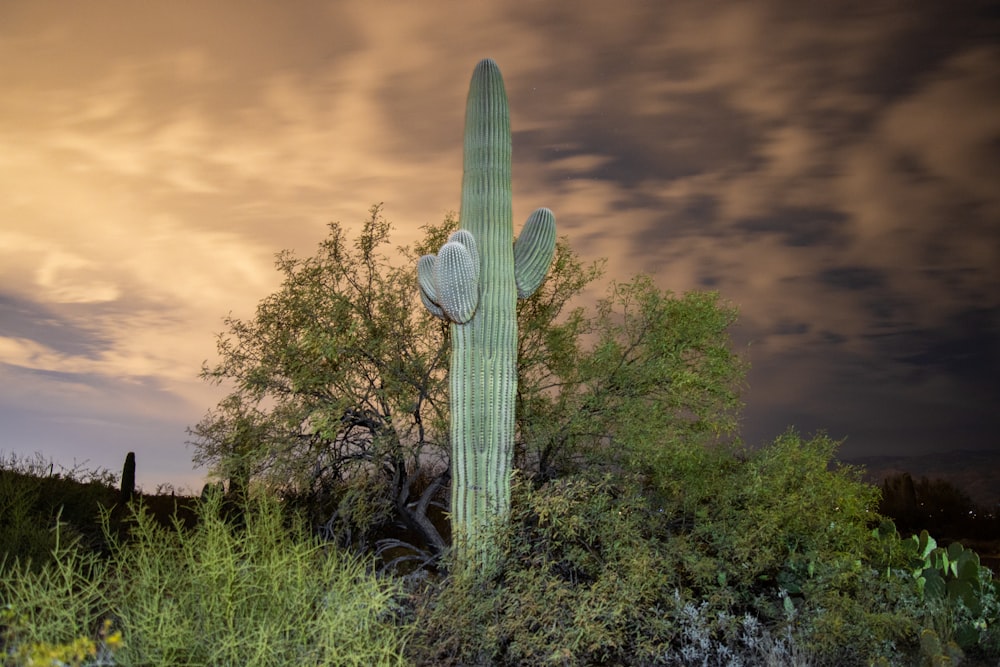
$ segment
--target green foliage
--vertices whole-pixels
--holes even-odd
[[[968,612],[961,595],[950,613],[934,600],[921,598],[913,572],[902,568],[909,546],[886,541],[886,527],[871,529],[883,519],[874,512],[878,491],[860,480],[860,470],[835,464],[836,443],[823,435],[805,439],[790,431],[759,451],[708,449],[696,465],[683,449],[673,455],[687,463],[667,462],[684,476],[658,489],[653,475],[623,472],[602,476],[593,472],[559,478],[536,488],[524,479],[515,484],[511,527],[497,538],[504,548],[500,569],[487,581],[458,567],[442,580],[429,582],[415,597],[414,636],[407,650],[417,664],[673,664],[757,664],[790,665],[911,664],[924,658],[921,630],[933,629],[942,640],[942,655],[958,656],[958,633]],[[988,633],[997,625],[995,588],[988,570],[978,569],[984,613],[971,621],[983,635],[965,650],[966,656],[998,657]],[[955,574],[975,560],[953,548],[946,567]]]
[[[504,548],[501,572],[493,579],[485,579],[473,568],[458,567],[420,600],[414,625],[415,637],[409,645],[411,656],[418,664],[639,664],[660,650],[662,638],[650,632],[650,610],[675,582],[663,544],[656,536],[663,523],[656,512],[651,510],[633,483],[605,477],[594,480],[575,478],[561,479],[534,491],[525,481],[515,484],[510,525],[496,537]]]
[[[163,530],[141,510],[132,531],[132,543],[118,546],[115,559],[129,579],[122,581],[117,614],[125,628],[127,645],[122,657],[124,664],[396,664],[399,646],[391,616],[392,590],[364,573],[364,564],[314,542],[299,522],[286,529],[281,511],[273,501],[254,499],[242,514],[242,527],[234,527],[221,516],[222,501],[218,494],[210,494],[200,512],[200,524],[191,532]]]
[[[630,282],[613,285],[592,315],[579,308],[560,321],[552,321],[569,300],[564,295],[584,288],[600,274],[599,266],[584,268],[560,246],[553,275],[562,279],[522,308],[526,340],[522,347],[526,356],[520,370],[525,385],[519,390],[520,428],[525,437],[525,462],[535,462],[544,476],[573,469],[584,455],[587,465],[613,470],[623,466],[656,477],[655,484],[664,488],[677,481],[687,469],[700,469],[707,448],[734,435],[745,366],[730,347],[728,329],[737,313],[714,293],[689,293],[679,297],[657,288],[648,276],[638,276]]]
[[[228,332],[218,338],[219,362],[203,368],[203,377],[214,382],[231,382],[235,389],[193,429],[196,462],[209,464],[219,478],[255,482],[274,491],[309,499],[315,519],[337,528],[338,537],[363,543],[381,527],[399,520],[422,534],[424,543],[435,551],[444,550],[444,541],[425,512],[440,484],[426,484],[432,495],[415,498],[414,483],[445,475],[447,462],[445,372],[447,341],[441,324],[414,308],[415,297],[399,286],[413,283],[413,268],[395,266],[386,255],[391,225],[375,205],[356,240],[349,241],[341,225],[333,224],[315,256],[301,259],[286,251],[278,255],[277,266],[284,278],[281,289],[260,302],[253,320],[227,319]],[[357,498],[376,498],[380,501],[359,509],[346,501]],[[440,238],[439,228],[430,227],[427,238]],[[413,254],[403,248],[404,256],[415,261]]]
[[[518,515],[520,534],[511,544],[502,581],[501,607],[510,637],[508,660],[520,664],[560,660],[571,655],[577,660],[587,663],[624,660],[629,655],[652,654],[657,647],[646,643],[656,635],[644,632],[649,620],[642,611],[652,608],[665,591],[677,584],[657,535],[664,524],[633,485],[606,477],[596,480],[572,478],[555,481],[538,492],[528,493]]]
[[[0,583],[0,603],[8,605],[12,615],[5,628],[5,650],[12,655],[56,654],[61,651],[88,647],[80,638],[96,637],[104,643],[93,647],[114,648],[115,665],[285,665],[289,664],[340,665],[402,664],[400,655],[406,635],[395,623],[395,586],[367,573],[365,563],[315,541],[301,522],[282,513],[276,502],[255,497],[243,511],[239,526],[225,520],[220,494],[209,494],[199,510],[199,527],[188,533],[178,522],[174,529],[163,529],[141,506],[137,508],[129,541],[115,541],[111,556],[106,562],[74,545],[59,544],[52,562],[36,573],[21,567],[4,575]],[[114,619],[121,636],[110,633],[103,620]]]
[[[870,539],[867,525],[873,518],[878,499],[877,491],[861,482],[859,471],[849,467],[838,467],[828,471],[837,443],[822,434],[806,441],[792,431],[776,439],[773,444],[754,452],[744,452],[745,461],[716,459],[715,465],[725,480],[724,486],[716,481],[706,488],[690,485],[701,497],[682,496],[681,509],[695,512],[692,536],[702,545],[704,558],[713,560],[716,581],[723,581],[726,589],[741,596],[748,595],[762,582],[775,582],[796,596],[819,565],[835,566],[849,578]],[[713,583],[710,577],[699,585],[709,591]],[[700,563],[697,572],[703,572],[705,563]],[[706,477],[702,470],[697,476]]]
[[[41,481],[36,478],[6,470],[0,470],[0,570],[5,569],[9,562],[19,555],[24,559],[39,564],[46,560],[54,545],[53,536],[46,530],[40,530],[47,522],[40,522],[37,510],[40,501]]]
[[[87,638],[95,636],[109,610],[104,594],[103,584],[108,578],[108,565],[92,552],[81,548],[77,540],[66,538],[58,526],[54,531],[51,558],[40,567],[32,567],[30,562],[15,560],[0,575],[0,606],[4,611],[2,626],[2,647],[5,655],[16,664],[26,664],[29,657],[47,653],[58,655],[90,647]]]
[[[207,380],[232,382],[234,391],[194,429],[197,462],[210,464],[218,478],[248,477],[263,486],[302,498],[331,533],[358,546],[371,546],[394,524],[404,525],[431,554],[444,552],[446,538],[432,523],[428,510],[443,500],[451,464],[446,365],[451,338],[447,327],[415,304],[417,296],[400,291],[399,285],[416,281],[414,264],[399,269],[385,255],[391,227],[376,207],[353,243],[336,224],[315,257],[300,259],[282,252],[278,266],[286,278],[280,290],[262,301],[253,320],[227,319],[228,332],[219,337],[220,362],[203,370]],[[601,274],[601,263],[583,265],[565,241],[558,243],[549,275],[532,297],[518,301],[518,371],[514,457],[516,467],[539,482],[591,466],[612,471],[623,467],[656,475],[662,488],[702,466],[705,448],[734,435],[744,365],[730,348],[727,330],[736,312],[713,294],[674,295],[657,289],[648,276],[615,286],[591,312],[575,303]],[[439,247],[458,226],[451,217],[425,229],[425,237],[402,255],[410,259]]]
[[[678,526],[675,516],[652,503],[653,494],[639,480],[620,475],[599,477],[575,476],[555,480],[535,491],[525,482],[516,485],[511,528],[499,541],[506,546],[500,575],[489,582],[458,569],[418,611],[411,650],[433,652],[414,656],[423,664],[670,664],[665,655],[677,655],[686,632],[700,637],[723,651],[781,650],[774,641],[765,641],[763,625],[751,644],[739,644],[741,600],[717,598],[710,608],[694,605],[692,585],[698,583],[691,571],[679,566],[678,558],[693,557],[691,526]],[[721,542],[735,540],[734,528],[719,524]],[[707,620],[719,613],[728,614],[725,628]],[[776,536],[765,535],[761,546],[768,547]],[[697,624],[691,624],[695,607],[701,615]]]
[[[372,579],[360,562],[313,540],[302,522],[258,496],[231,522],[222,493],[206,492],[195,531],[162,527],[139,505],[127,539],[116,541],[108,561],[53,532],[59,546],[51,562],[32,571],[19,561],[0,580],[3,650],[10,664],[26,664],[28,657],[89,666],[109,664],[395,664],[403,650],[414,664],[584,664],[661,665],[714,664],[828,665],[855,664],[954,664],[960,659],[988,664],[1000,657],[998,584],[971,551],[959,545],[941,546],[927,533],[902,539],[891,524],[872,512],[877,493],[857,480],[858,471],[834,464],[835,444],[823,435],[805,440],[791,431],[757,452],[724,447],[706,450],[695,466],[686,449],[660,459],[685,474],[674,483],[656,487],[657,476],[641,471],[566,475],[543,484],[521,476],[513,486],[512,523],[494,536],[503,553],[491,579],[458,562],[445,577],[411,575],[409,612],[397,602],[404,593],[390,581]],[[358,640],[357,626],[370,634]]]
[[[118,498],[114,477],[106,471],[91,471],[79,467],[71,470],[59,469],[40,455],[20,458],[13,454],[0,459],[0,573],[17,558],[35,570],[50,560],[55,544],[55,527],[61,523],[61,534],[68,538],[81,538],[88,549],[99,549],[103,543],[98,519],[102,508],[111,507]]]
[[[914,618],[932,632],[934,638],[940,637],[946,645],[953,642],[962,649],[996,657],[1000,655],[1000,584],[989,569],[981,565],[978,554],[955,541],[943,548],[927,531],[902,539],[891,522],[886,521],[873,531],[882,548],[881,560],[887,580],[896,577],[913,584],[921,603],[913,612]]]
[[[687,587],[710,608],[737,616],[749,612],[779,637],[781,625],[791,623],[798,646],[820,664],[852,664],[897,654],[899,648],[913,643],[917,625],[907,613],[908,591],[898,581],[883,582],[873,561],[882,553],[870,525],[881,518],[874,512],[879,492],[861,481],[859,470],[834,462],[837,443],[822,434],[806,440],[791,430],[757,451],[716,450],[703,454],[701,465],[682,472],[663,495],[666,512],[673,516],[678,534],[672,541],[673,554]]]

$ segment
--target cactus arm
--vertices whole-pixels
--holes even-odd
[[[436,262],[436,255],[431,254],[422,256],[419,260],[417,269],[419,292],[422,303],[429,312],[436,317],[446,320],[448,319],[444,312],[438,303],[437,291],[435,286],[434,273]]]
[[[539,208],[531,214],[525,224],[520,235],[514,245],[514,257],[515,275],[518,297],[522,299],[530,297],[537,289],[545,277],[554,254],[556,239],[554,214],[548,208]]]
[[[472,316],[478,304],[479,292],[479,256],[474,237],[466,230],[459,230],[451,235],[437,255],[426,255],[420,258],[417,272],[421,298],[426,308],[435,316],[459,324],[467,322]]]
[[[447,316],[449,320],[457,324],[464,324],[472,318],[478,304],[479,296],[479,261],[475,242],[471,234],[461,230],[454,234],[438,253],[434,274],[434,278],[438,304]]]

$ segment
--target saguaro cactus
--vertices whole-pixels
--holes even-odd
[[[555,249],[555,217],[544,207],[531,213],[516,243],[513,237],[511,190],[511,138],[508,103],[502,76],[494,60],[484,59],[475,67],[470,86],[465,120],[464,165],[459,230],[452,234],[436,255],[424,255],[417,263],[421,299],[431,313],[451,323],[450,398],[452,458],[452,526],[457,548],[469,555],[479,551],[479,559],[489,559],[483,542],[493,521],[508,514],[515,424],[514,410],[517,381],[517,338],[516,299],[529,297],[543,281]]]
[[[134,452],[128,452],[124,463],[120,487],[120,501],[122,505],[126,505],[134,498],[135,492],[135,483],[136,461]]]

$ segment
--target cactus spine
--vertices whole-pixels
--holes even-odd
[[[517,383],[517,336],[516,299],[529,297],[543,281],[555,249],[555,220],[551,211],[543,208],[531,213],[516,243],[513,238],[511,191],[511,136],[507,96],[499,68],[492,59],[484,59],[476,66],[471,80],[465,119],[464,166],[459,230],[452,234],[436,255],[424,255],[417,264],[421,300],[431,313],[451,323],[450,397],[452,458],[452,526],[458,551],[483,563],[491,559],[485,543],[491,522],[508,514],[515,425],[514,408]]]

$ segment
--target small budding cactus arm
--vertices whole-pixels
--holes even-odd
[[[513,238],[511,191],[511,138],[508,102],[500,70],[492,59],[483,59],[474,69],[467,101],[464,146],[464,166],[459,230],[452,234],[436,255],[421,256],[417,267],[421,301],[431,313],[451,323],[450,399],[452,455],[452,526],[459,552],[485,563],[490,559],[485,532],[495,520],[505,518],[510,506],[510,476],[513,460],[515,395],[517,386],[517,338],[516,299],[529,297],[541,285],[553,256],[555,245],[555,218],[551,211],[542,207],[530,215],[516,243]]]

